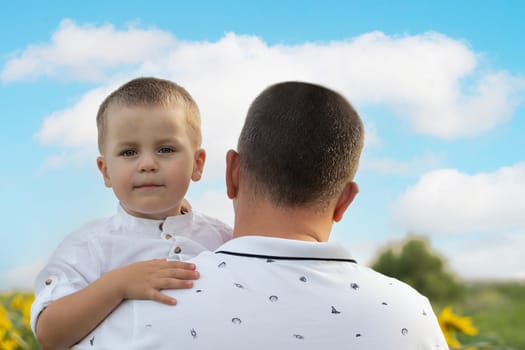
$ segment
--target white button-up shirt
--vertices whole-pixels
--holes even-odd
[[[420,349],[449,349],[428,299],[403,282],[383,275],[355,262],[348,251],[337,243],[317,243],[266,237],[247,236],[234,239],[224,244],[215,252],[204,252],[192,260],[202,275],[192,289],[164,291],[178,300],[177,306],[170,306],[151,301],[133,300],[125,301],[96,329],[77,345],[75,349],[303,349],[397,349],[401,350]]]
[[[31,327],[35,330],[36,319],[42,310],[52,301],[82,289],[107,272],[133,262],[162,258],[173,260],[187,260],[206,250],[212,251],[231,238],[232,230],[226,224],[197,212],[191,211],[183,215],[169,217],[164,220],[154,220],[139,218],[128,214],[120,205],[117,214],[109,218],[91,222],[67,237],[55,251],[49,262],[37,276],[34,287],[36,298],[31,309]]]

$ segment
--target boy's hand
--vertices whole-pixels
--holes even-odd
[[[167,289],[185,289],[193,287],[193,280],[199,279],[199,275],[194,264],[176,261],[168,261],[164,259],[157,259],[141,262],[133,263],[117,269],[110,272],[114,281],[121,290],[123,299],[145,299],[154,300],[163,303],[172,305],[176,305],[176,299],[170,297],[160,292],[160,290]]]

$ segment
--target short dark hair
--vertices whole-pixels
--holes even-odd
[[[240,170],[250,190],[271,200],[274,204],[285,207],[316,206],[324,206],[340,192],[347,181],[352,180],[356,172],[364,140],[364,131],[361,119],[350,103],[340,94],[323,86],[301,82],[284,82],[270,86],[259,95],[250,106],[238,143],[238,149],[240,160]]]
[[[182,87],[171,81],[152,77],[141,77],[129,81],[117,89],[107,96],[100,106],[97,114],[98,146],[101,153],[106,131],[106,121],[109,108],[113,106],[129,107],[144,106],[155,106],[170,107],[179,104],[185,109],[185,115],[189,128],[190,136],[197,147],[199,147],[202,141],[200,122],[200,114],[199,109],[196,103],[189,93]]]

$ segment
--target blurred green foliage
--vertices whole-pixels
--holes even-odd
[[[401,246],[389,246],[378,256],[371,266],[373,269],[389,276],[397,278],[407,283],[434,302],[449,302],[457,299],[463,295],[464,291],[464,287],[452,273],[448,271],[443,258],[431,250],[429,245],[426,239],[422,237],[412,237],[404,242]]]
[[[466,296],[455,303],[458,310],[462,310],[463,313],[471,315],[474,323],[479,329],[481,334],[483,334],[494,339],[499,339],[498,343],[502,345],[511,346],[515,349],[525,349],[525,282],[479,282],[466,284]]]
[[[475,282],[462,281],[452,272],[447,267],[446,260],[431,248],[427,239],[419,236],[410,236],[402,242],[391,244],[380,252],[370,266],[377,271],[404,281],[429,298],[437,314],[447,305],[451,305],[454,310],[459,314],[471,317],[473,323],[479,330],[479,335],[473,338],[459,337],[460,341],[465,342],[474,340],[477,342],[491,344],[487,346],[478,346],[477,349],[505,350],[510,349],[525,349],[525,281]]]

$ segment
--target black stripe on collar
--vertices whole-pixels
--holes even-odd
[[[333,258],[328,258],[310,257],[278,256],[264,255],[244,253],[235,252],[227,251],[216,251],[215,254],[226,254],[230,255],[239,256],[268,259],[281,260],[304,260],[327,261],[335,261],[344,262],[357,263],[355,259]]]

